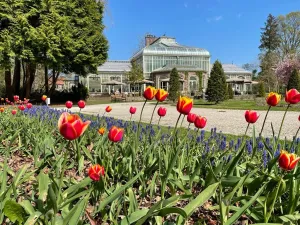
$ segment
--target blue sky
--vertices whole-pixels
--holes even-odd
[[[136,50],[147,32],[157,36],[165,35],[175,37],[177,42],[184,45],[208,49],[211,54],[212,62],[218,59],[223,63],[233,63],[239,65],[246,63],[258,62],[258,58],[259,50],[261,27],[263,27],[269,13],[275,16],[287,14],[292,11],[300,10],[300,0],[184,0],[107,0],[108,2],[104,18],[105,30],[105,34],[108,39],[110,47],[109,54],[109,60],[124,60],[129,59]]]

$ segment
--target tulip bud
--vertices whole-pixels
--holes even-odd
[[[295,89],[290,89],[290,90],[286,92],[285,101],[290,104],[297,104],[300,100],[300,93]]]
[[[205,117],[197,116],[196,117],[194,123],[195,127],[199,128],[200,129],[204,128],[206,126],[207,120]]]
[[[65,104],[68,109],[72,108],[73,104],[71,101],[67,101]]]
[[[160,117],[164,117],[166,115],[167,109],[163,107],[159,107],[158,111],[157,112]]]
[[[108,136],[109,140],[113,142],[120,142],[122,140],[124,131],[122,128],[119,128],[115,126],[113,126],[109,131]]]
[[[131,105],[129,112],[132,114],[135,114],[136,112],[136,107],[132,107]]]
[[[79,102],[78,100],[78,104],[77,102],[79,108],[82,109],[84,108],[86,104],[85,101],[81,100]]]
[[[112,107],[111,106],[107,106],[105,110],[105,111],[109,113],[112,109]]]
[[[102,177],[106,174],[105,173],[104,167],[103,167],[98,164],[95,165],[90,167],[88,173],[90,178],[94,181],[99,181],[101,177]]]
[[[259,115],[256,111],[248,110],[246,111],[245,112],[245,118],[248,123],[255,123],[259,117]]]

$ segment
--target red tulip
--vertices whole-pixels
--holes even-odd
[[[43,95],[41,98],[42,101],[46,101],[47,97],[47,95]]]
[[[190,98],[186,97],[182,97],[180,96],[177,103],[177,111],[182,114],[187,115],[188,115],[192,108],[193,104],[193,100]]]
[[[17,95],[13,96],[15,102],[19,101],[19,97],[20,96]]]
[[[156,100],[160,102],[163,102],[168,96],[168,92],[163,89],[158,89],[156,94],[155,95]]]
[[[135,114],[136,113],[136,109],[138,108],[134,107],[131,106],[129,111],[131,114]]]
[[[259,117],[259,115],[256,111],[248,110],[246,111],[245,112],[245,118],[248,123],[255,123]]]
[[[153,88],[155,87],[149,86],[145,89],[145,90],[143,94],[144,98],[146,98],[148,100],[152,100],[156,94],[157,93],[157,89]]]
[[[163,107],[159,107],[159,110],[158,108],[157,112],[160,117],[164,117],[166,115],[167,109]]]
[[[60,133],[64,138],[68,140],[72,140],[76,139],[82,135],[89,125],[91,121],[87,121],[83,122],[79,116],[75,114],[70,114],[66,112],[64,112],[60,117],[58,122],[58,126]]]
[[[115,126],[113,126],[109,131],[108,136],[109,140],[115,142],[120,142],[122,139],[124,131],[122,128],[119,128]]]
[[[25,106],[23,105],[19,105],[18,107],[21,111],[25,110]]]
[[[267,104],[270,106],[276,106],[280,101],[281,97],[282,96],[278,94],[273,92],[270,92],[267,98],[266,99]]]
[[[27,103],[26,107],[29,109],[32,108],[32,104],[31,103]]]
[[[300,159],[300,158],[295,155],[296,154],[289,153],[286,151],[282,150],[278,159],[279,165],[282,169],[287,170],[293,170],[297,164]]]
[[[79,108],[83,109],[84,108],[86,104],[85,101],[81,100],[79,102],[78,100],[78,104],[77,102]]]
[[[105,110],[105,111],[109,113],[112,109],[112,107],[111,106],[107,106]]]
[[[88,173],[90,178],[94,181],[99,181],[101,177],[103,177],[105,173],[104,167],[103,167],[98,164],[95,165],[90,167]]]
[[[286,92],[285,101],[290,104],[297,104],[300,100],[300,93],[295,89],[290,89],[290,90]]]
[[[298,121],[300,121],[300,116],[299,114]]]
[[[65,104],[68,109],[72,108],[73,104],[71,101],[66,101],[66,103]]]
[[[197,116],[196,117],[194,123],[195,127],[202,129],[203,128],[206,126],[207,120],[205,117]]]
[[[197,115],[193,113],[189,113],[187,116],[187,121],[190,123],[194,123],[197,116]]]
[[[12,110],[11,112],[14,116],[17,112],[17,110]]]

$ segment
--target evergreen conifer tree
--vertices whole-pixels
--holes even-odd
[[[217,60],[214,64],[212,69],[210,75],[208,82],[207,93],[206,91],[208,101],[217,103],[225,100],[226,96],[226,86],[227,86],[226,82],[226,78],[221,63]]]
[[[177,98],[178,98],[180,85],[179,80],[179,76],[178,72],[176,68],[173,68],[170,74],[169,89],[169,94],[168,98],[174,102]]]
[[[287,86],[287,90],[293,89],[294,88],[298,90],[300,90],[300,86],[299,73],[297,69],[294,69],[291,74],[290,78],[289,78]]]
[[[232,85],[230,84],[228,84],[228,95],[229,99],[233,99],[234,95],[232,88]]]
[[[258,97],[265,97],[265,87],[263,82],[259,82],[258,87]]]

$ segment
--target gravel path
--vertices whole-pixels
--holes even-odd
[[[218,131],[222,131],[224,133],[239,135],[244,134],[247,124],[244,117],[245,110],[212,109],[202,108],[193,108],[191,112],[207,117],[207,124],[204,129],[209,131],[213,128],[216,127]],[[138,121],[143,102],[128,102],[124,103],[117,103],[111,104],[112,110],[108,115],[118,119],[129,120],[130,116],[129,110],[130,106],[138,107],[136,113],[132,118],[133,120]],[[282,129],[281,138],[285,137],[290,140],[292,139],[300,125],[298,120],[299,112],[289,111],[286,116],[286,118]],[[270,111],[264,129],[263,136],[268,137],[272,136],[271,122],[273,125],[276,137],[277,136],[284,113],[283,111]],[[175,106],[163,105],[163,107],[167,108],[167,112],[166,116],[162,118],[160,124],[167,126],[175,126],[179,114],[177,111]],[[102,115],[107,105],[87,105],[85,109],[81,112],[95,115],[99,113]],[[152,112],[155,105],[152,103],[146,103],[142,119],[143,122],[150,122]],[[257,135],[260,131],[266,111],[259,111],[260,117],[255,125],[256,129],[256,133]],[[154,113],[153,124],[157,124],[159,117],[156,112]],[[252,126],[249,126],[248,135],[252,136]],[[187,127],[188,123],[185,118],[183,126]],[[72,111],[76,112],[79,109],[74,107]]]

